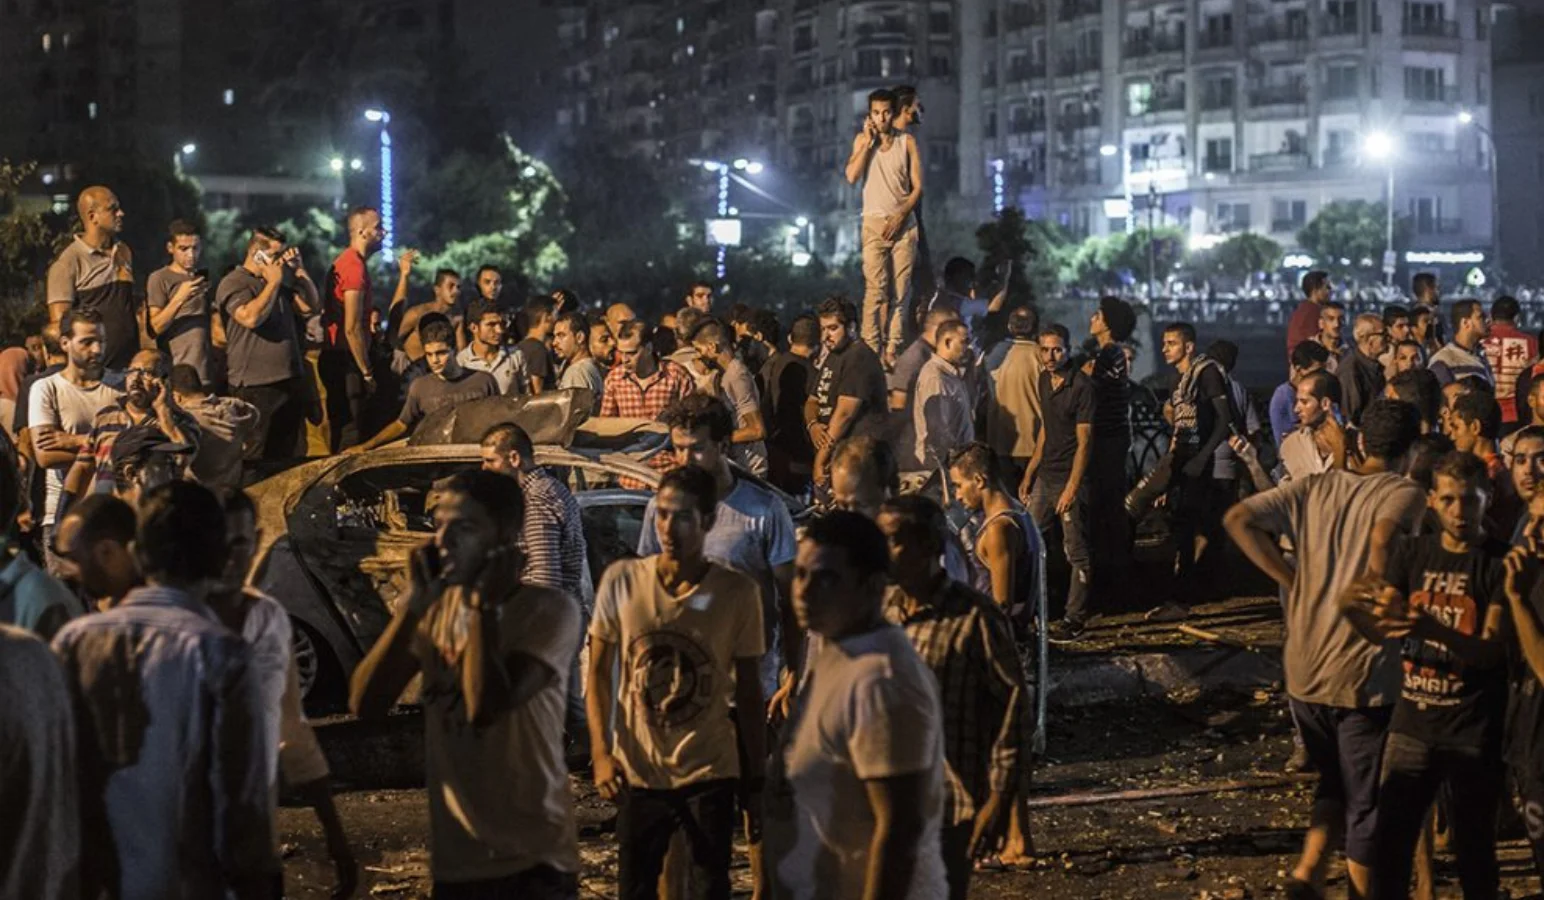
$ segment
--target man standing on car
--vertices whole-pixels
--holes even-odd
[[[383,717],[416,675],[422,673],[432,872],[435,897],[485,897],[576,898],[580,863],[571,794],[563,755],[562,728],[566,676],[580,639],[581,616],[577,601],[562,592],[523,583],[518,543],[525,503],[517,480],[475,470],[453,476],[441,490],[435,511],[436,537],[410,556],[411,588],[383,635],[354,672],[350,707],[360,717]]]

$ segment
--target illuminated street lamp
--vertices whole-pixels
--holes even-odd
[[[1470,110],[1461,110],[1456,117],[1460,127],[1473,127],[1482,137],[1489,153],[1491,190],[1492,238],[1492,250],[1495,266],[1500,267],[1503,262],[1501,254],[1501,229],[1499,219],[1499,208],[1498,160],[1493,133],[1486,127],[1478,123]]]
[[[329,166],[332,172],[340,174],[344,171],[345,164],[344,160],[340,157],[334,157],[329,161]]]
[[[760,174],[766,168],[761,162],[742,158],[737,158],[731,162],[715,160],[687,159],[690,165],[699,166],[709,172],[716,173],[718,177],[717,206],[717,214],[720,219],[738,216],[738,209],[732,208],[728,203],[731,171],[740,171],[750,175]],[[727,246],[721,242],[717,247],[716,270],[716,278],[721,281],[725,278],[727,270]]]
[[[394,200],[392,184],[392,146],[389,128],[391,117],[386,110],[373,108],[365,110],[364,117],[367,121],[380,124],[380,213],[384,235],[382,246],[383,259],[390,260],[393,256],[394,234]]]
[[[174,154],[174,173],[180,177],[183,173],[183,161],[185,157],[192,156],[197,150],[197,145],[191,142],[186,142]]]
[[[1365,136],[1363,142],[1363,151],[1367,158],[1376,161],[1383,161],[1387,163],[1387,187],[1385,249],[1383,260],[1383,267],[1386,285],[1392,286],[1396,262],[1393,246],[1393,236],[1395,189],[1395,161],[1397,154],[1397,147],[1395,139],[1385,131],[1375,131]]]

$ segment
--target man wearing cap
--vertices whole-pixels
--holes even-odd
[[[144,422],[122,430],[112,443],[110,455],[111,468],[114,474],[113,494],[136,508],[142,495],[164,484],[181,479],[188,458],[194,449],[194,445],[170,439],[154,422]]]
[[[202,433],[196,419],[177,405],[167,381],[169,361],[159,350],[142,350],[134,355],[125,375],[124,392],[117,400],[97,413],[84,446],[79,450],[75,462],[65,477],[63,505],[88,494],[116,492],[115,475],[110,455],[116,439],[129,427],[147,423],[155,426],[170,442],[196,447]]]

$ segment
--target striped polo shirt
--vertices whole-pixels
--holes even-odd
[[[104,364],[109,369],[122,370],[127,368],[133,356],[141,348],[134,291],[132,254],[127,244],[120,241],[105,250],[92,247],[78,234],[50,267],[47,282],[47,300],[50,305],[67,304],[72,309],[92,309],[101,315],[104,331]]]

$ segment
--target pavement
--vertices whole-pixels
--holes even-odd
[[[971,900],[1006,900],[1019,897],[1238,900],[1282,896],[1282,885],[1299,848],[1314,778],[1281,773],[1292,744],[1280,682],[1281,619],[1274,597],[1245,597],[1197,607],[1183,623],[1147,623],[1137,613],[1098,620],[1081,642],[1052,650],[1048,748],[1037,764],[1030,819],[1037,855],[1023,870],[978,873],[972,884]],[[335,720],[319,728],[335,773],[351,773],[354,785],[337,795],[340,809],[363,868],[359,897],[416,898],[429,896],[426,799],[412,777],[411,752],[422,740],[415,716],[406,713],[378,726]],[[577,776],[573,784],[581,832],[581,897],[615,897],[615,846],[607,825],[614,810]],[[290,898],[326,898],[332,880],[315,819],[308,810],[284,809],[279,816]],[[1512,897],[1538,896],[1530,858],[1519,835],[1512,835],[1502,850],[1504,882]],[[1439,900],[1461,897],[1447,859],[1439,863]],[[750,880],[743,854],[737,854],[736,896],[749,896]],[[396,758],[383,781],[368,762],[383,756]],[[1329,896],[1345,896],[1344,871],[1336,870]]]

